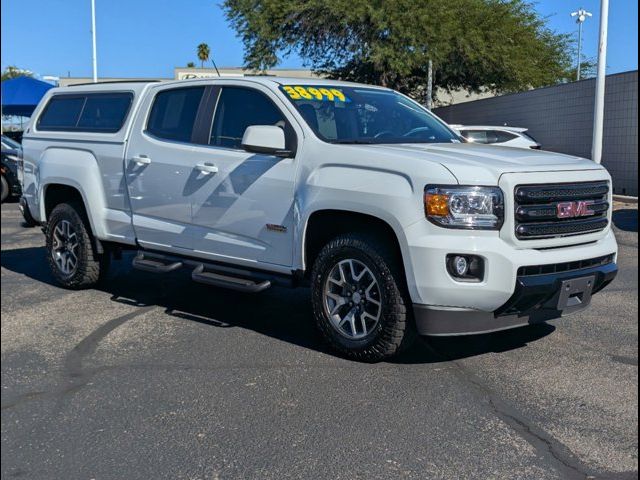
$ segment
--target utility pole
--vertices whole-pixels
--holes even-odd
[[[432,108],[433,79],[433,63],[431,59],[429,59],[428,64],[427,84],[426,101],[426,107],[430,112]]]
[[[576,80],[580,81],[581,75],[581,60],[583,23],[587,21],[585,20],[593,15],[589,12],[582,8],[581,8],[575,12],[570,13],[572,17],[576,17],[576,22],[578,25],[578,44],[577,61],[577,65]]]
[[[595,94],[595,103],[592,150],[592,160],[597,163],[601,163],[602,159],[603,129],[605,93],[606,71],[606,57],[608,25],[608,18],[609,0],[601,0],[600,22],[598,56],[597,72]]]
[[[91,0],[91,6],[92,38],[92,52],[93,74],[93,83],[97,83],[98,79],[97,72],[97,59],[96,36],[96,31],[95,8],[95,0]]]

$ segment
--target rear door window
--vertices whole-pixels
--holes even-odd
[[[37,128],[42,131],[75,131],[84,132],[115,133],[121,129],[129,111],[133,98],[133,94],[129,92],[116,92],[112,93],[64,94],[53,96],[38,119]]]
[[[517,138],[517,135],[510,132],[504,131],[494,131],[496,139],[495,143],[502,143],[507,142],[516,138]]]
[[[147,132],[159,138],[183,142],[191,142],[196,118],[205,89],[205,86],[197,87],[178,88],[161,91],[155,97],[147,125]]]

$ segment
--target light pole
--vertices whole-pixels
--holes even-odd
[[[98,79],[97,74],[97,59],[96,36],[96,31],[95,8],[95,0],[91,0],[91,6],[92,38],[92,53],[93,75],[93,82],[97,83]]]
[[[581,74],[581,61],[582,39],[582,34],[583,24],[587,18],[592,16],[592,13],[589,12],[582,8],[581,8],[575,12],[571,12],[571,17],[576,17],[576,22],[578,25],[578,42],[577,63],[577,67],[576,80],[580,80]]]
[[[608,18],[609,0],[601,0],[600,22],[598,56],[597,73],[596,81],[594,119],[592,150],[592,160],[597,163],[601,163],[602,159],[603,133],[604,108],[605,98],[606,65]]]

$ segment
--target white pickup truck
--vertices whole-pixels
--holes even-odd
[[[193,281],[255,293],[277,284],[310,285],[315,320],[329,344],[351,358],[374,362],[397,353],[417,335],[458,335],[490,332],[552,319],[581,309],[616,276],[617,245],[611,227],[611,177],[604,168],[586,159],[546,152],[465,143],[452,129],[411,99],[389,89],[336,81],[270,77],[244,77],[165,82],[95,84],[51,89],[35,111],[24,137],[24,185],[21,207],[44,227],[48,260],[55,280],[67,288],[89,287],[98,281],[112,258],[120,258],[122,250],[135,249],[134,268],[161,273],[189,267]]]

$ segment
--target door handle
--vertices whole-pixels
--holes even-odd
[[[201,164],[197,164],[195,168],[204,174],[213,174],[218,172],[218,167],[215,165],[211,163],[203,163]]]
[[[151,159],[149,157],[142,155],[138,156],[135,156],[131,158],[132,161],[139,165],[148,165],[151,163]]]

